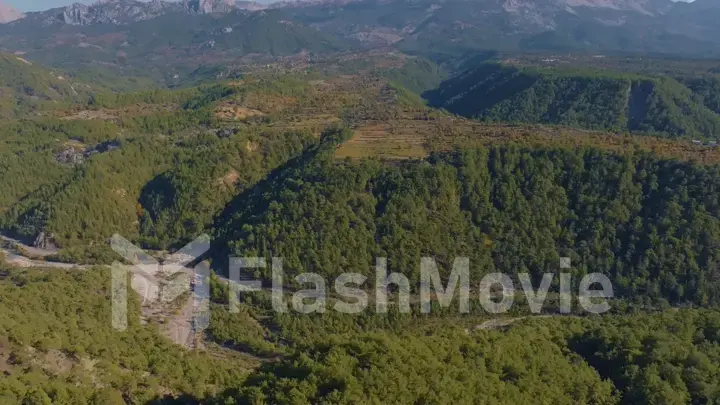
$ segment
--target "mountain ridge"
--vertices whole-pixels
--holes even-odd
[[[431,105],[463,116],[492,121],[535,123],[566,125],[591,129],[620,131],[643,132],[673,137],[717,139],[720,135],[720,115],[710,107],[710,99],[706,102],[700,93],[703,88],[712,89],[708,83],[686,86],[674,78],[662,75],[646,75],[589,70],[530,67],[521,67],[500,63],[486,63],[462,73],[444,82],[437,89],[424,93]]]
[[[63,23],[70,25],[83,25],[104,24],[125,25],[135,22],[156,18],[170,13],[181,12],[195,14],[229,13],[237,8],[232,0],[185,0],[179,1],[157,0],[146,1],[132,0],[103,0],[90,4],[86,4],[77,2],[61,8],[38,12],[33,14],[41,18],[46,24]]]
[[[221,61],[206,54],[217,54],[220,49],[228,55],[224,60],[253,53],[276,56],[312,52],[326,48],[335,50],[339,47],[320,45],[335,43],[345,50],[391,46],[403,52],[429,57],[437,55],[458,55],[490,49],[555,52],[634,53],[702,57],[720,57],[720,30],[716,23],[720,18],[720,6],[717,1],[703,0],[690,4],[661,0],[331,0],[285,1],[266,5],[251,1],[217,0],[150,0],[106,0],[88,5],[77,3],[64,7],[26,14],[24,18],[0,26],[0,49],[25,53],[48,65],[82,62],[122,65],[141,49],[142,58],[162,59],[165,52],[173,53],[164,66],[175,66],[181,53],[186,59],[199,58],[195,65]],[[268,37],[283,37],[282,42],[294,42],[293,46],[259,48],[251,45],[259,32]],[[269,15],[274,16],[262,25],[244,23],[264,19]],[[226,41],[227,37],[245,35],[249,38]]]
[[[235,61],[244,57],[259,59],[327,52],[350,49],[347,41],[316,30],[292,19],[280,10],[250,11],[235,8],[227,12],[209,13],[192,11],[183,7],[193,2],[171,3],[159,0],[149,3],[142,3],[132,0],[121,0],[94,6],[65,9],[56,9],[43,13],[31,13],[25,18],[10,24],[0,25],[0,50],[21,54],[28,60],[64,69],[89,68],[110,68],[121,74],[125,71],[142,71],[144,75],[167,83],[204,65]]]
[[[554,51],[583,50],[594,52],[627,52],[707,55],[720,55],[720,33],[715,22],[720,16],[720,8],[709,2],[704,6],[674,3],[670,0],[476,0],[419,0],[408,2],[397,0],[360,0],[347,3],[343,0],[337,4],[329,3],[282,3],[282,8],[296,19],[323,31],[350,38],[358,39],[371,45],[397,44],[402,50],[423,53],[465,53],[472,50],[511,49]],[[683,14],[684,18],[680,21],[675,13]]]
[[[373,3],[390,4],[393,0],[380,2],[373,0],[300,0],[279,1],[265,4],[252,1],[216,0],[152,0],[148,1],[136,0],[100,0],[90,4],[76,2],[66,6],[27,14],[44,17],[45,23],[62,22],[72,25],[109,24],[121,25],[157,17],[172,12],[183,12],[199,14],[229,13],[235,10],[244,9],[254,11],[271,8],[340,7],[354,4]],[[576,13],[574,9],[580,7],[626,11],[633,11],[648,15],[656,15],[670,8],[672,0],[563,0],[543,1],[505,0],[497,3],[507,13],[533,14],[534,19],[538,9],[549,7],[563,8],[572,13]],[[7,23],[24,17],[26,15],[0,3],[0,23]],[[442,8],[438,5],[447,1],[439,1],[433,8]]]

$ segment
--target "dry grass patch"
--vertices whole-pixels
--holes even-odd
[[[639,152],[652,152],[663,158],[683,160],[704,164],[720,164],[720,148],[715,147],[697,146],[686,140],[674,140],[641,135],[621,134],[537,125],[488,124],[447,116],[428,119],[412,118],[403,118],[386,122],[366,122],[357,126],[353,137],[336,150],[336,158],[377,158],[394,159],[423,158],[433,151],[446,151],[468,146],[487,146],[495,144],[512,143],[531,147],[596,148],[621,154]]]
[[[217,107],[215,111],[215,116],[220,119],[227,120],[241,121],[256,116],[264,116],[265,114],[261,111],[254,109],[232,104],[233,103],[225,103]]]
[[[239,173],[236,170],[232,169],[222,177],[218,179],[217,178],[216,184],[221,185],[232,186],[236,184],[240,177]]]
[[[143,116],[149,116],[164,112],[173,111],[179,108],[174,104],[154,104],[138,103],[115,109],[82,110],[78,111],[59,111],[54,113],[54,116],[63,120],[113,120],[121,118],[125,118]]]

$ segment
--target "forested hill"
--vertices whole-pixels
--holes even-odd
[[[483,317],[449,318],[395,314],[288,314],[264,313],[264,303],[241,303],[242,312],[231,315],[224,304],[212,304],[213,318],[210,334],[220,342],[238,344],[253,340],[278,353],[274,360],[260,360],[246,353],[234,353],[209,341],[205,350],[187,351],[161,336],[162,324],[141,322],[139,300],[133,295],[127,332],[111,329],[110,272],[102,268],[73,272],[9,268],[0,262],[0,403],[10,405],[70,404],[74,405],[189,404],[227,405],[232,404],[418,404],[459,405],[482,404],[514,405],[544,401],[557,405],[706,404],[719,398],[718,376],[720,372],[720,314],[715,310],[684,309],[647,314],[608,315],[600,317],[548,317],[520,320],[505,328],[486,328]],[[214,289],[214,297],[223,293]]]
[[[348,41],[325,34],[292,19],[280,10],[273,10],[251,13],[238,10],[231,13],[215,15],[191,15],[184,13],[170,13],[148,20],[140,20],[121,26],[110,24],[86,25],[44,25],[33,19],[24,19],[12,25],[0,25],[0,48],[25,52],[25,58],[45,65],[71,69],[101,66],[125,75],[129,72],[159,79],[167,79],[168,83],[177,83],[171,79],[178,73],[180,80],[201,65],[228,63],[237,63],[241,57],[277,57],[304,53],[320,53],[351,49],[352,45]],[[57,35],[62,35],[63,41],[57,41]]]
[[[720,149],[686,141],[543,125],[488,124],[427,107],[416,93],[439,86],[447,66],[392,52],[282,59],[279,63],[227,67],[224,81],[174,89],[150,89],[129,93],[100,91],[106,82],[91,81],[93,88],[79,87],[74,79],[7,54],[0,59],[0,91],[8,100],[2,111],[14,116],[0,122],[0,231],[35,248],[4,239],[0,243],[0,405],[341,404],[515,405],[540,403],[557,405],[720,404]],[[682,133],[674,126],[667,133],[687,137],[711,124],[691,120],[720,112],[718,83],[708,69],[703,76],[672,79],[643,75],[545,71],[485,65],[498,88],[469,74],[445,83],[440,94],[463,100],[470,116],[473,101],[500,115],[525,111],[533,120],[609,127],[688,125]],[[128,291],[127,329],[119,332],[117,273],[102,265],[64,270],[50,262],[109,264],[120,260],[107,241],[116,232],[159,259],[205,233],[214,237],[210,260],[216,274],[227,274],[229,256],[283,257],[286,312],[277,309],[277,289],[241,293],[224,280],[211,275],[207,306],[196,307],[197,278],[173,273],[141,296]],[[559,313],[558,277],[554,277],[542,314],[534,317],[518,284],[518,273],[529,273],[536,292],[544,273],[571,272],[573,296],[584,274],[601,271],[611,279],[615,295],[609,312],[595,317],[574,304],[570,313]],[[354,304],[331,280],[344,271],[370,276],[362,286],[371,299],[378,256],[388,258],[388,271],[404,273],[412,283],[411,310],[404,314],[394,296],[386,314],[376,311],[377,297],[365,311],[351,315],[334,310],[339,301]],[[434,257],[445,283],[455,257],[469,257],[473,292],[469,314],[433,301],[430,314],[417,305],[421,257]],[[476,287],[484,275],[502,271],[515,279],[515,304],[505,314],[494,316],[481,309]],[[293,277],[311,271],[329,281],[327,300],[296,293],[310,286]],[[319,305],[316,314],[296,311],[298,300]],[[206,329],[198,330],[202,320],[189,316],[196,308],[209,316]],[[269,281],[271,269],[257,269],[253,278]],[[571,257],[571,268],[559,270],[561,257]],[[508,99],[529,108],[514,110]]]
[[[6,118],[15,116],[20,113],[29,112],[50,105],[88,99],[89,86],[81,84],[74,84],[60,73],[33,64],[18,56],[0,52],[0,118]]]
[[[373,275],[375,256],[388,257],[390,270],[404,273],[415,282],[419,281],[419,259],[430,255],[447,264],[459,256],[469,256],[474,277],[493,271],[542,273],[555,271],[561,254],[571,255],[580,272],[603,272],[610,276],[619,295],[633,299],[653,299],[701,304],[717,303],[720,298],[718,263],[720,259],[720,168],[661,160],[646,155],[620,156],[594,150],[526,149],[508,146],[463,150],[401,165],[387,165],[372,161],[349,161],[333,164],[334,141],[328,141],[313,152],[288,164],[272,178],[258,184],[254,189],[239,196],[236,204],[218,223],[218,238],[226,244],[230,254],[241,256],[282,257],[287,274],[312,271],[331,278],[347,270]]]
[[[430,104],[464,116],[496,121],[560,124],[592,129],[647,132],[676,137],[717,139],[720,135],[720,119],[715,92],[717,80],[713,78],[683,80],[689,87],[668,76],[648,76],[601,71],[569,70],[556,68],[517,67],[505,64],[487,63],[466,71],[442,83],[438,89],[424,93]]]

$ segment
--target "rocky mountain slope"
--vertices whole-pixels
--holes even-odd
[[[715,0],[699,0],[692,4],[676,4],[669,0],[423,0],[409,2],[395,0],[361,0],[352,2],[309,4],[304,2],[285,4],[284,8],[296,18],[321,30],[375,44],[398,43],[403,49],[424,52],[459,52],[478,49],[589,50],[594,52],[617,51],[706,55],[720,53],[718,45],[720,34],[715,23],[720,4]]]
[[[91,5],[75,4],[67,7],[38,13],[30,13],[24,19],[0,26],[0,50],[22,53],[24,58],[46,65],[72,69],[83,67],[113,68],[121,75],[127,70],[142,70],[143,74],[173,79],[177,75],[191,72],[201,65],[235,61],[249,55],[254,58],[271,57],[342,50],[349,47],[346,40],[323,33],[291,18],[280,10],[273,10],[253,12],[241,9],[225,0],[189,0],[178,2],[155,0],[147,3],[133,0],[113,0]]]
[[[184,0],[180,1],[160,0],[143,1],[135,0],[102,0],[92,4],[74,3],[66,7],[28,14],[32,21],[46,26],[56,24],[81,25],[108,24],[123,25],[155,18],[171,13],[182,12],[192,14],[229,13],[237,8],[232,0]]]
[[[716,0],[698,0],[691,4],[660,0],[324,0],[278,2],[267,6],[250,1],[216,0],[151,0],[106,0],[91,5],[77,4],[42,12],[30,13],[22,19],[0,25],[0,50],[27,52],[27,58],[52,66],[98,65],[147,69],[149,65],[168,77],[203,65],[223,63],[251,55],[282,56],[393,45],[403,51],[430,56],[452,56],[486,49],[568,52],[666,54],[699,57],[720,56],[720,2]]]

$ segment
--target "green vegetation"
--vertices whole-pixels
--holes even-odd
[[[55,258],[64,261],[99,261],[98,256],[108,257],[101,249],[87,247],[89,242],[99,242],[104,246],[107,238],[117,232],[155,248],[172,246],[194,236],[211,223],[213,218],[235,194],[259,180],[272,169],[303,149],[313,138],[312,133],[302,130],[279,130],[222,122],[213,115],[217,100],[235,94],[235,88],[217,85],[175,91],[159,90],[123,94],[99,93],[91,97],[88,107],[90,112],[135,105],[183,105],[180,109],[169,108],[150,115],[140,113],[111,120],[62,120],[50,118],[15,121],[3,128],[0,143],[6,156],[0,168],[5,189],[0,200],[3,216],[0,222],[5,230],[22,237],[34,238],[41,232],[51,233],[58,245],[69,248]]]
[[[210,136],[207,143],[199,142],[194,145],[182,145],[186,147],[194,146],[199,152],[187,155],[174,157],[173,168],[153,179],[144,186],[139,199],[142,210],[140,218],[140,232],[145,242],[151,246],[164,247],[187,241],[195,237],[211,224],[213,219],[231,198],[263,178],[269,171],[299,152],[313,139],[308,133],[279,133],[262,136],[250,135],[245,137],[239,136],[228,142],[218,142]]]
[[[720,134],[720,116],[713,108],[713,92],[709,82],[692,82],[691,90],[672,78],[664,76],[653,77],[598,71],[548,69],[524,67],[520,68],[492,63],[488,63],[467,71],[445,82],[437,89],[426,93],[431,105],[444,108],[457,114],[493,121],[544,123],[618,131],[638,131],[674,137],[716,139]]]
[[[133,82],[139,76],[160,85],[179,85],[203,64],[230,64],[245,56],[266,61],[270,58],[304,53],[321,54],[355,48],[351,42],[318,31],[292,19],[280,10],[269,10],[261,13],[234,12],[225,14],[199,15],[180,12],[169,13],[152,19],[132,22],[126,25],[116,26],[105,24],[82,26],[66,26],[67,40],[57,43],[57,26],[38,28],[39,22],[35,19],[22,20],[11,26],[0,26],[0,44],[7,49],[24,49],[26,58],[31,61],[68,70],[81,70],[83,77],[91,77],[116,89],[119,85],[125,91],[135,88]],[[105,74],[100,73],[96,66],[107,66]]]
[[[239,393],[240,403],[300,404],[327,403],[339,404],[372,403],[409,404],[413,403],[460,404],[495,403],[502,404],[532,403],[539,398],[558,404],[616,404],[612,384],[601,379],[598,374],[576,355],[565,355],[563,346],[553,343],[550,333],[536,330],[510,333],[485,333],[469,336],[458,327],[447,327],[422,335],[418,332],[401,332],[394,334],[380,332],[331,337],[316,343],[305,352],[264,368],[248,379],[251,383]]]
[[[420,94],[426,91],[437,87],[447,76],[441,67],[430,61],[422,58],[413,58],[406,62],[399,68],[384,69],[379,72],[380,76],[385,78],[392,83],[400,85],[417,94]]]
[[[217,276],[211,278],[211,317],[206,333],[195,335],[193,350],[170,343],[169,326],[186,321],[187,293],[166,304],[131,295],[128,331],[112,330],[110,270],[102,266],[73,270],[11,268],[0,250],[0,401],[3,405],[316,404],[720,404],[720,169],[717,149],[666,139],[601,134],[556,127],[487,125],[428,108],[417,94],[437,86],[445,72],[425,59],[394,55],[353,65],[354,57],[345,55],[326,63],[235,75],[236,80],[174,90],[154,89],[122,94],[104,89],[78,94],[58,92],[58,99],[12,111],[0,129],[0,223],[3,232],[31,240],[43,233],[62,248],[46,260],[101,264],[120,260],[107,246],[107,238],[117,232],[159,256],[206,232],[215,236],[209,257],[218,273],[225,273],[228,256],[282,257],[287,294],[302,287],[293,277],[302,272],[315,272],[329,280],[345,271],[366,274],[371,289],[377,257],[388,257],[388,271],[405,273],[413,285],[411,312],[405,315],[393,304],[387,313],[342,314],[334,311],[310,314],[275,312],[269,291],[241,294],[237,312],[229,312],[228,285]],[[716,82],[711,75],[687,79],[631,73],[606,73],[485,65],[445,82],[432,96],[447,99],[446,108],[481,118],[648,132],[684,137],[715,134]],[[531,313],[518,293],[515,307],[498,319],[488,316],[474,297],[467,315],[434,303],[428,315],[416,306],[421,256],[435,257],[445,282],[456,256],[470,257],[473,282],[491,272],[530,273],[536,287],[543,273],[557,273],[560,257],[572,257],[573,290],[583,274],[600,271],[611,279],[616,296],[611,313],[593,317],[577,309],[560,316],[555,283],[542,316]],[[358,137],[378,148],[391,144],[414,147],[400,160],[340,158],[342,148],[358,147]],[[22,99],[23,81],[39,81],[44,71],[32,69],[1,84]],[[258,269],[253,276],[268,282],[271,269]],[[329,305],[342,299],[330,292]]]
[[[319,403],[349,404],[356,403],[513,404],[546,401],[553,403],[615,404],[660,403],[670,404],[709,403],[718,400],[718,330],[720,319],[716,311],[681,310],[649,315],[609,316],[597,319],[554,318],[523,321],[505,330],[470,330],[448,322],[430,325],[421,320],[416,321],[416,326],[397,332],[378,331],[332,334],[319,338],[300,353],[279,363],[266,366],[248,378],[248,386],[232,396],[244,403],[304,404]]]
[[[138,301],[131,301],[128,331],[120,332],[111,328],[109,272],[101,268],[84,271],[11,270],[0,263],[0,373],[0,398],[4,404],[70,404],[74,405],[149,404],[307,404],[318,403],[351,404],[359,403],[512,404],[545,401],[562,404],[712,403],[720,398],[719,376],[720,314],[713,310],[670,310],[653,313],[620,313],[598,317],[547,317],[510,320],[503,327],[484,327],[483,319],[390,314],[349,316],[334,313],[278,315],[270,319],[257,316],[265,304],[261,301],[243,303],[239,314],[229,314],[218,305],[211,337],[224,340],[237,329],[244,328],[243,338],[278,342],[280,356],[258,365],[208,342],[208,348],[190,352],[161,338],[158,324],[141,325]]]
[[[74,85],[60,74],[35,66],[19,57],[4,53],[0,53],[0,118],[9,118],[46,108],[57,108],[56,103],[62,103],[67,108],[73,100],[78,102],[83,96],[87,97],[88,89],[85,85]]]
[[[717,264],[720,259],[720,207],[713,196],[720,187],[719,168],[662,160],[643,154],[619,156],[593,150],[529,149],[506,146],[463,150],[401,165],[388,165],[373,161],[348,161],[336,164],[332,156],[340,133],[330,135],[314,149],[281,169],[277,175],[238,197],[228,216],[221,218],[218,237],[226,242],[228,252],[240,256],[283,257],[285,271],[290,275],[312,271],[330,278],[349,270],[372,276],[376,257],[388,257],[389,269],[406,274],[415,285],[419,280],[419,264],[421,256],[433,256],[448,269],[456,256],[469,256],[474,280],[494,270],[512,273],[529,272],[539,278],[543,273],[556,271],[560,253],[574,257],[579,275],[590,271],[606,273],[613,281],[617,294],[632,300],[680,303],[715,304],[720,297],[717,280]],[[260,274],[269,280],[269,269]]]
[[[251,131],[237,133],[229,138],[220,138],[214,134],[187,135],[179,139],[166,137],[132,138],[120,141],[115,150],[90,156],[82,166],[73,167],[55,162],[50,151],[39,157],[42,165],[29,172],[20,168],[24,162],[18,160],[11,170],[21,170],[34,181],[30,184],[23,182],[23,178],[7,179],[19,183],[17,192],[6,196],[15,201],[5,215],[6,228],[18,234],[33,237],[42,231],[51,232],[62,246],[71,246],[92,240],[103,242],[116,231],[135,239],[141,236],[150,246],[163,247],[177,243],[201,230],[235,193],[262,178],[264,174],[299,150],[313,137],[303,132],[259,134]],[[169,117],[171,123],[167,129],[163,121],[141,121],[142,132],[154,130],[177,131],[190,125],[199,125],[199,121],[183,123],[175,117]],[[45,173],[47,166],[56,166],[59,170]]]
[[[124,333],[111,328],[110,271],[102,268],[76,272],[34,270],[9,270],[0,262],[0,374],[0,402],[7,404],[119,405],[129,403],[145,404],[162,399],[165,395],[178,396],[186,394],[201,398],[240,383],[247,372],[247,365],[231,358],[217,359],[205,353],[188,351],[172,344],[158,333],[158,325],[141,326],[139,304],[134,299],[129,307],[129,327]]]
[[[708,108],[716,113],[720,114],[720,77],[714,76],[705,76],[707,77],[693,78],[683,78],[679,79],[683,84],[689,88],[696,94],[700,96],[704,105]]]

